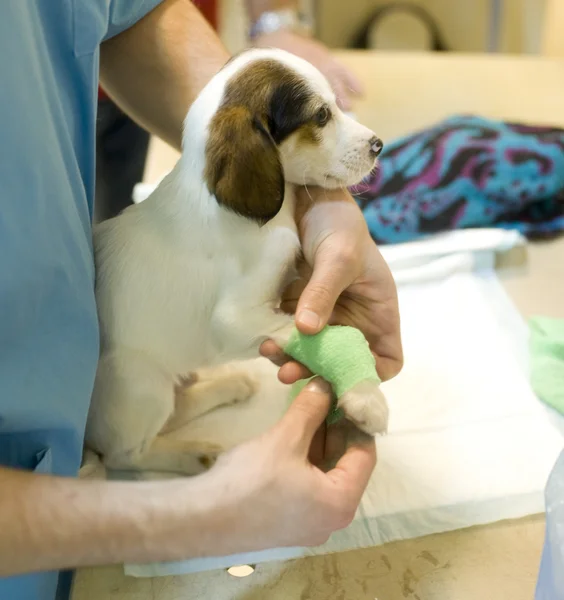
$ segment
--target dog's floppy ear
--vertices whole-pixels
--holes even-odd
[[[278,150],[268,130],[265,122],[254,116],[243,105],[220,108],[210,123],[206,152],[205,179],[209,190],[216,198],[219,204],[238,214],[263,224],[273,218],[279,211],[283,203],[285,183],[283,170]]]

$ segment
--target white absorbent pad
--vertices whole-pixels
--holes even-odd
[[[391,409],[389,436],[378,439],[378,465],[352,526],[333,535],[326,545],[313,549],[289,548],[234,556],[125,567],[127,575],[144,576],[180,574],[359,548],[544,512],[543,492],[549,474],[563,445],[562,437],[548,421],[545,410],[536,399],[528,383],[526,368],[526,327],[490,269],[480,273],[458,272],[442,280],[399,286],[406,367],[395,380],[384,385]],[[262,389],[248,404],[221,409],[192,423],[181,434],[232,445],[255,432],[262,431],[282,415],[287,404],[287,390],[275,380],[275,369],[260,359],[248,367],[262,374]]]
[[[382,254],[393,273],[398,287],[406,284],[423,283],[444,279],[457,272],[471,272],[493,268],[498,254],[526,244],[525,238],[517,231],[494,228],[478,228],[449,231],[422,239],[405,243],[388,245],[380,248]]]

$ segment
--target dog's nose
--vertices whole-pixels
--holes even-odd
[[[370,150],[371,154],[375,157],[379,156],[383,148],[383,144],[382,140],[375,136],[369,140]]]

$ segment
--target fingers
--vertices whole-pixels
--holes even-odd
[[[347,446],[346,426],[348,422],[344,419],[341,420],[333,424],[328,428],[325,443],[325,458],[328,467],[332,469],[335,467],[338,461],[345,453]]]
[[[372,353],[375,357],[378,375],[383,382],[389,381],[398,375],[401,371],[403,367],[403,354],[401,340],[397,335],[397,341],[393,347],[393,353],[388,356],[383,356],[374,352]]]
[[[280,367],[290,360],[289,358],[277,344],[273,340],[269,339],[262,343],[259,350],[261,356],[269,360],[276,365]]]
[[[312,464],[319,467],[323,463],[325,455],[325,449],[327,429],[326,425],[324,422],[314,435],[309,451],[308,461]]]
[[[294,361],[279,348],[273,340],[267,340],[260,346],[260,354],[277,366],[280,367],[278,375],[279,380],[286,385],[290,385],[299,380],[308,378],[313,375],[306,367],[295,361]]]
[[[368,235],[365,220],[358,206],[349,194],[340,189],[326,194],[322,191],[324,201],[315,203],[301,221],[300,228],[304,257],[314,269],[299,299],[296,314],[296,326],[305,335],[318,333],[329,321],[338,297],[358,276],[364,264],[359,247],[359,239],[364,240]]]
[[[380,322],[384,324],[381,328],[381,333],[371,346],[376,353],[376,363],[378,372],[382,381],[386,381],[396,376],[402,369],[404,360],[401,333],[399,309],[396,295],[395,299],[390,299],[385,305],[385,309],[379,312]]]
[[[334,468],[346,452],[347,448],[352,445],[361,445],[373,443],[374,438],[358,429],[359,428],[346,418],[342,418],[337,422],[328,427],[326,436],[325,447],[325,456],[327,465]]]
[[[342,420],[335,425],[328,428],[325,447],[325,462],[330,470],[326,471],[325,480],[329,485],[325,493],[334,510],[334,517],[333,530],[341,529],[348,526],[353,519],[360,503],[376,464],[376,448],[374,438],[361,433],[349,422]],[[337,462],[331,469],[331,462]]]
[[[300,380],[306,379],[312,376],[314,374],[304,366],[294,361],[289,361],[280,368],[278,374],[278,379],[283,383],[287,385],[291,385]]]
[[[313,273],[299,300],[296,315],[296,325],[300,332],[307,335],[315,334],[322,330],[329,321],[338,298],[350,283],[351,275],[346,261],[339,254],[331,257],[331,253],[325,252],[316,259]]]
[[[315,435],[326,419],[331,403],[331,389],[328,383],[320,378],[314,378],[296,398],[278,425],[277,430],[287,443],[291,440],[295,440],[298,450],[307,456]]]
[[[331,479],[335,485],[348,495],[350,495],[355,503],[359,502],[367,486],[376,465],[377,458],[375,441],[373,437],[366,436],[357,438],[352,444],[349,439],[348,447],[343,455],[338,461],[334,469],[327,473],[327,477]]]

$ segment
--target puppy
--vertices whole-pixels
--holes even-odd
[[[294,319],[278,310],[282,288],[295,276],[295,264],[300,248],[294,216],[295,186],[309,184],[332,188],[354,185],[372,170],[383,145],[373,132],[344,115],[338,108],[329,84],[311,64],[280,50],[250,50],[232,59],[207,85],[187,113],[181,159],[148,199],[95,228],[94,241],[97,272],[96,290],[101,330],[101,353],[86,433],[86,446],[100,454],[108,467],[194,474],[209,466],[222,448],[168,437],[167,432],[220,405],[248,398],[255,389],[244,373],[224,367],[221,376],[187,385],[184,378],[198,369],[256,357],[261,343],[269,337],[283,346],[292,328]],[[349,418],[355,422],[355,411],[363,413],[358,419],[371,434],[382,427],[380,398],[354,403]],[[373,411],[376,419],[366,418]]]

